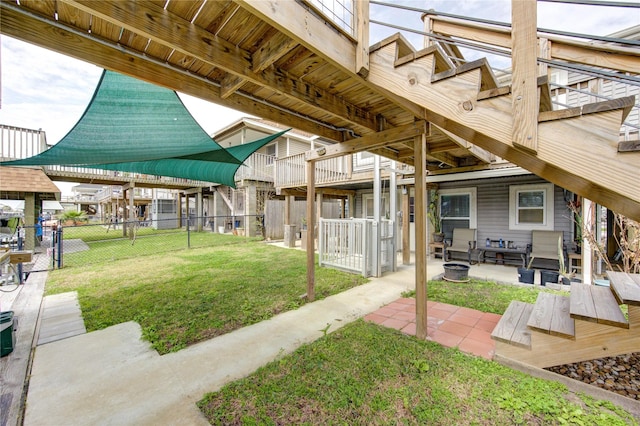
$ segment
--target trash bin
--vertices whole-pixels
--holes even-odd
[[[12,311],[7,311],[5,312],[0,312],[0,357],[3,357],[7,355],[12,352],[15,344],[14,321],[13,322],[14,312]]]

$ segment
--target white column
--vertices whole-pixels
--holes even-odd
[[[593,268],[593,248],[588,240],[589,239],[583,239],[582,256],[582,265],[583,283],[588,284],[592,284]],[[586,232],[593,232],[594,224],[593,216],[595,205],[592,201],[583,197],[582,206],[583,228],[582,235],[586,235]]]

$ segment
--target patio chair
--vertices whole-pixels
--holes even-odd
[[[466,253],[467,260],[471,265],[471,250],[476,249],[476,229],[472,228],[453,228],[453,236],[450,245],[445,243],[443,260],[447,261],[450,260],[451,252],[455,252]]]
[[[563,231],[548,231],[534,230],[532,233],[532,243],[527,246],[527,264],[531,258],[536,259],[544,259],[559,262],[558,243],[558,239],[563,237]],[[563,254],[566,260],[566,249],[563,243]]]

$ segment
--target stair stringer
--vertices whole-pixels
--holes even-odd
[[[634,102],[632,97],[598,104],[579,110],[580,115],[538,123],[538,151],[534,153],[516,148],[511,141],[513,122],[511,92],[506,90],[499,96],[477,100],[482,81],[481,68],[470,69],[462,73],[451,72],[451,77],[432,83],[434,62],[433,55],[420,56],[395,68],[396,53],[394,44],[388,44],[371,53],[368,81],[392,97],[399,96],[425,108],[425,119],[440,127],[453,133],[494,154],[528,170],[545,179],[610,208],[632,219],[640,220],[640,187],[628,183],[637,180],[637,171],[640,166],[640,152],[630,153],[618,153],[619,130],[630,103]],[[595,111],[586,115],[582,111]]]
[[[216,187],[217,191],[221,198],[225,203],[232,213],[234,211],[234,207],[232,202],[225,193],[223,189],[220,187]]]
[[[542,368],[594,359],[631,353],[640,351],[640,307],[634,306],[629,306],[629,318],[630,328],[626,329],[582,320],[575,320],[575,339],[568,339],[544,333],[531,329],[531,350],[499,341],[496,341],[495,354],[501,357],[513,359],[527,364]]]

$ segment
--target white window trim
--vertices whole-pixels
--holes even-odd
[[[363,218],[368,219],[374,219],[374,215],[367,216],[367,204],[370,199],[373,204],[374,194],[369,193],[362,195],[363,207],[362,206],[363,213],[362,211]],[[385,219],[389,212],[389,208],[387,198],[387,194],[381,194],[381,207],[383,211],[381,214],[381,219]]]
[[[469,217],[469,228],[473,229],[477,229],[477,187],[470,187],[468,188],[442,189],[438,190],[440,196],[445,195],[469,195],[470,208]]]
[[[509,230],[554,230],[554,186],[551,182],[544,184],[516,185],[509,186]],[[539,225],[529,223],[521,224],[517,223],[516,207],[518,199],[517,194],[521,191],[539,191],[544,190],[544,222]]]

